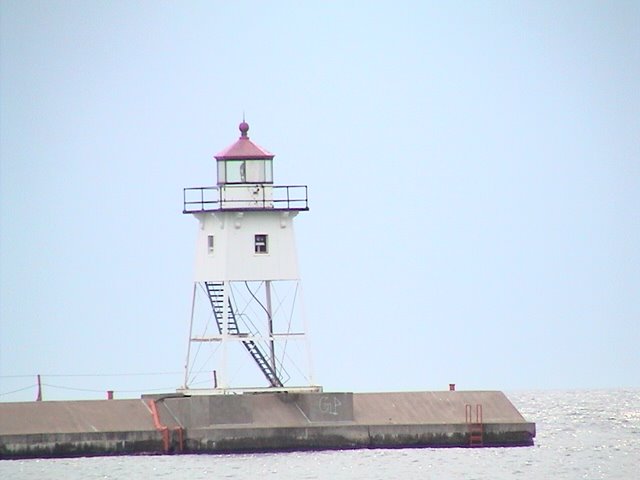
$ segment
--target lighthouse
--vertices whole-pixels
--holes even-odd
[[[183,213],[193,216],[197,221],[194,279],[184,381],[181,392],[191,394],[202,394],[264,389],[278,391],[302,390],[319,391],[313,381],[294,231],[294,220],[300,212],[309,211],[307,185],[275,185],[273,171],[274,155],[250,140],[249,126],[243,119],[238,140],[214,156],[217,176],[217,185],[185,188],[183,198]]]

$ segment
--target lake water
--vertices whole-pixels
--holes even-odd
[[[360,450],[271,454],[101,457],[68,459],[0,461],[0,480],[43,479],[124,479],[169,478],[176,480],[223,479],[244,479],[259,480],[270,479],[445,479],[449,478],[472,479],[631,479],[640,478],[640,389],[625,390],[530,392],[507,393],[509,397],[527,419],[537,423],[537,435],[534,447],[466,449],[460,448],[434,449]]]

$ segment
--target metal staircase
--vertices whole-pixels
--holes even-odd
[[[256,363],[271,386],[272,387],[283,387],[283,382],[269,362],[267,357],[257,343],[253,339],[247,338],[242,340],[243,344]],[[224,287],[223,283],[213,282],[205,282],[208,297],[215,315],[219,333],[222,334],[225,328],[223,314],[224,316]],[[228,313],[226,322],[227,334],[231,336],[242,337],[248,337],[251,333],[242,333],[239,328],[236,316],[232,304],[231,299],[229,299],[228,306]]]

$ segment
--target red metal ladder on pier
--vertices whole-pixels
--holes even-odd
[[[475,404],[475,420],[473,417],[473,409],[471,404],[467,404],[465,408],[465,416],[469,434],[469,447],[483,447],[483,413],[481,404]]]

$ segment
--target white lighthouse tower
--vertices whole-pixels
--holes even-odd
[[[273,182],[273,154],[252,142],[248,137],[249,126],[244,120],[239,126],[241,135],[238,140],[215,156],[217,167],[217,186],[185,188],[183,213],[193,215],[198,221],[193,295],[183,392],[193,394],[263,389],[276,390],[320,390],[313,382],[304,315],[300,278],[296,255],[293,220],[299,212],[308,210],[307,185],[275,186]]]

